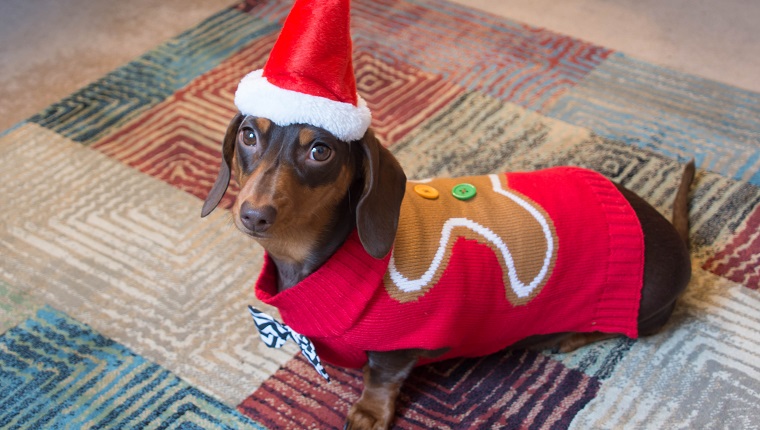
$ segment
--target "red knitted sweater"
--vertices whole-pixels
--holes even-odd
[[[450,348],[448,352],[435,360],[464,356],[480,356],[496,352],[528,336],[570,331],[618,333],[637,338],[637,321],[644,266],[643,234],[636,214],[614,185],[596,172],[576,168],[555,168],[535,172],[440,180],[425,183],[447,196],[451,185],[458,182],[476,183],[477,195],[466,202],[451,202],[445,199],[428,200],[413,192],[414,182],[408,185],[393,253],[380,260],[366,254],[355,231],[344,244],[320,269],[292,288],[277,294],[276,268],[267,256],[255,288],[258,299],[278,308],[283,319],[292,329],[311,339],[321,359],[340,366],[358,368],[368,361],[365,352],[417,348],[432,350]],[[421,264],[396,261],[401,256],[410,260],[424,253]],[[441,252],[431,257],[431,251],[420,245],[431,242]],[[507,214],[486,209],[506,206]],[[506,229],[498,230],[494,222],[506,223]],[[456,220],[440,227],[437,220]],[[442,230],[452,237],[442,240]],[[472,213],[473,208],[488,214]]]

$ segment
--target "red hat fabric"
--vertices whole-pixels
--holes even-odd
[[[371,115],[365,101],[357,94],[352,59],[352,45],[350,33],[350,0],[296,0],[290,13],[263,69],[251,72],[241,80],[235,95],[235,103],[242,114],[264,117],[281,126],[293,124],[309,124],[326,129],[342,140],[351,141],[361,138],[369,127]]]

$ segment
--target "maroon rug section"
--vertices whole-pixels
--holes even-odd
[[[216,177],[221,159],[221,143],[229,122],[238,111],[232,102],[238,82],[249,71],[263,66],[277,37],[277,33],[269,33],[257,39],[210,71],[197,77],[189,84],[110,136],[91,146],[97,150],[147,174],[157,178],[204,200]],[[229,190],[220,204],[220,208],[229,208],[238,192],[237,183],[231,181]]]
[[[596,394],[600,386],[599,380],[567,367],[545,355],[531,352],[516,351],[500,353],[477,359],[451,360],[417,368],[406,382],[399,397],[395,429],[523,428],[530,429],[566,428],[572,419]],[[332,366],[326,366],[333,382],[327,384],[300,355],[262,384],[260,388],[238,406],[238,410],[270,428],[294,429],[317,428],[342,428],[349,407],[359,398],[363,386],[361,372],[357,370],[346,371]]]
[[[300,354],[285,366],[281,368],[238,406],[239,411],[267,427],[273,429],[342,428],[345,417],[352,403],[359,399],[362,387],[362,372],[357,370],[348,370],[328,365],[324,365],[331,378],[330,384],[320,376],[310,364]]]
[[[757,290],[760,285],[760,265],[758,261],[760,257],[760,213],[760,207],[756,207],[748,217],[731,240],[718,252],[704,264],[703,268],[733,281],[740,283],[749,288]]]

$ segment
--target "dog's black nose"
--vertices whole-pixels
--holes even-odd
[[[274,222],[276,217],[276,209],[270,205],[268,205],[258,208],[253,207],[250,203],[246,201],[241,205],[240,214],[240,219],[243,225],[252,232],[258,233],[262,233],[268,230]]]

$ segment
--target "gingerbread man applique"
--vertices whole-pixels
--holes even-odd
[[[539,205],[520,193],[508,188],[506,175],[495,175],[452,178],[441,178],[424,181],[410,181],[402,204],[398,232],[384,282],[387,291],[395,299],[401,302],[417,300],[437,284],[451,259],[453,245],[460,238],[474,240],[491,248],[498,260],[502,270],[506,297],[514,305],[526,304],[539,293],[551,274],[558,248],[558,240],[552,220]]]

